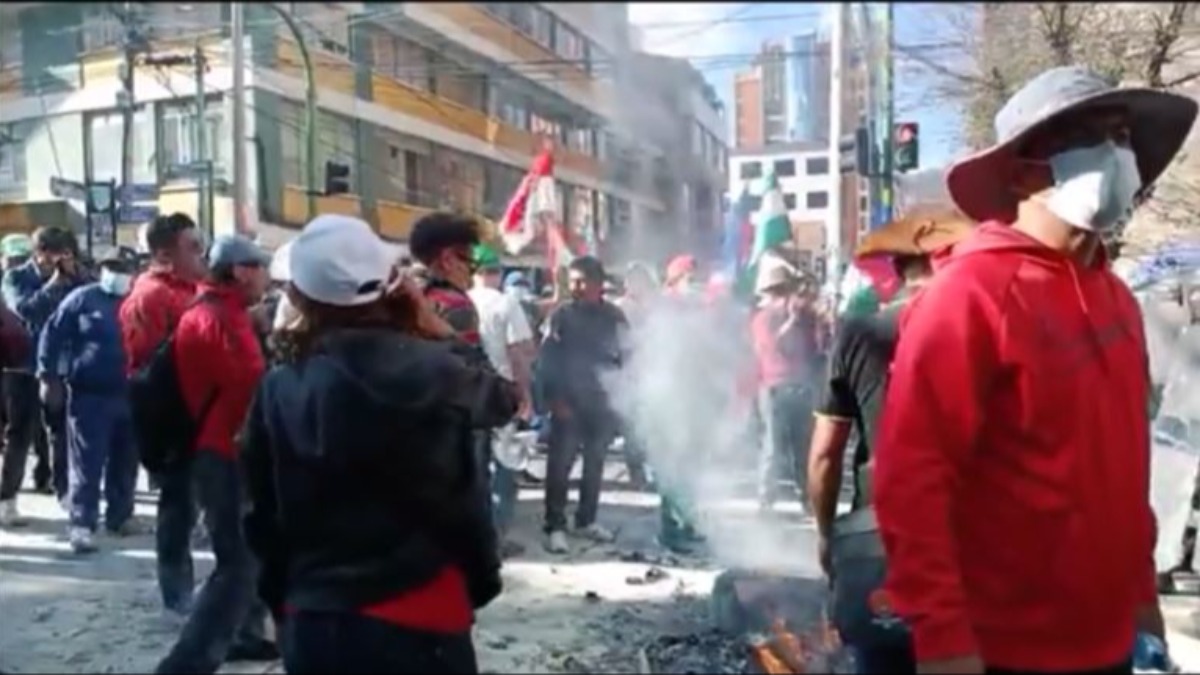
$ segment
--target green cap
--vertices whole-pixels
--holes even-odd
[[[503,267],[499,256],[492,248],[484,244],[478,244],[473,248],[472,257],[473,261],[478,268],[483,269],[493,269]]]
[[[29,235],[16,233],[5,236],[0,242],[0,253],[4,258],[25,257],[32,255],[34,247],[32,238]]]

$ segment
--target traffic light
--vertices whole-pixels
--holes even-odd
[[[894,168],[896,172],[902,173],[916,169],[919,165],[919,125],[914,122],[905,122],[897,125],[894,131]]]
[[[865,127],[858,127],[853,135],[844,136],[839,144],[840,168],[841,173],[852,173],[856,172],[861,176],[868,177],[874,174],[869,130]]]
[[[327,161],[325,168],[325,186],[324,193],[326,196],[349,193],[351,191],[350,186],[350,166],[332,161]]]

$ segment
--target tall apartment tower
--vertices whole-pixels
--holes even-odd
[[[760,147],[765,145],[763,103],[763,82],[761,70],[756,67],[746,72],[737,74],[734,81],[735,95],[734,107],[735,121],[735,148],[745,148]]]
[[[750,69],[735,76],[735,106],[736,130],[735,147],[741,149],[793,142],[812,143],[828,143],[830,88],[830,47],[828,38],[814,31],[787,39],[786,48],[783,43],[765,43]]]
[[[789,134],[789,140],[796,142],[825,144],[829,142],[829,123],[831,84],[831,65],[830,44],[827,37],[813,32],[793,36],[789,41],[789,52],[787,62],[787,81],[789,88],[787,99]]]

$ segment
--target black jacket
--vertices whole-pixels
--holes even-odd
[[[501,592],[497,543],[471,441],[474,428],[504,425],[515,412],[518,400],[513,386],[488,370],[471,367],[455,352],[455,344],[426,341],[379,329],[348,329],[321,337],[313,354],[301,363],[275,366],[260,383],[241,438],[241,452],[251,504],[245,523],[246,538],[261,562],[260,595],[275,612],[285,604],[304,611],[351,611],[392,597],[430,581],[447,564],[456,564],[465,574],[475,608],[484,606]]]
[[[627,346],[628,323],[624,314],[618,307],[606,301],[595,303],[572,301],[559,307],[549,318],[548,328],[539,353],[539,369],[543,376],[546,396],[550,401],[563,403],[576,410],[605,409],[609,403],[603,381],[604,374],[621,368]]]

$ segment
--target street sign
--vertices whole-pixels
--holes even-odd
[[[93,212],[107,212],[113,207],[113,184],[110,182],[88,184],[88,191],[89,201],[87,205],[87,209]]]
[[[114,229],[112,221],[108,213],[95,213],[90,215],[89,219],[90,235],[89,241],[100,243],[112,242],[114,238]]]
[[[157,184],[136,184],[123,185],[120,189],[120,200],[122,204],[128,204],[140,202],[156,201],[159,197],[159,188]]]
[[[159,209],[157,205],[135,205],[125,204],[120,207],[118,214],[118,219],[121,224],[138,224],[154,220],[159,214]]]
[[[199,161],[188,164],[175,165],[170,168],[169,175],[181,177],[206,175],[210,170],[211,163],[207,161]]]
[[[87,196],[86,186],[82,183],[55,177],[50,178],[50,191],[53,196],[62,199],[84,201]]]

